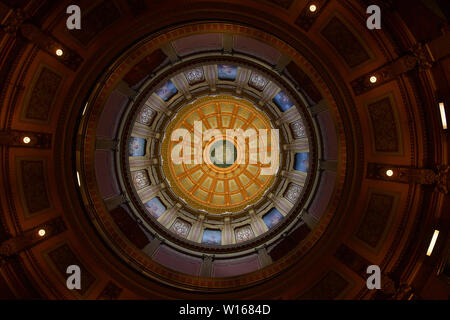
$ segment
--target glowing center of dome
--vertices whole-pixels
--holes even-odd
[[[271,135],[274,130],[266,114],[258,109],[249,101],[224,95],[200,98],[193,103],[181,108],[166,129],[161,148],[161,154],[163,162],[163,172],[173,192],[192,207],[209,213],[218,214],[229,212],[238,212],[260,200],[272,184],[276,175],[279,161],[279,143],[278,136]],[[241,139],[229,134],[242,134]],[[267,170],[276,167],[273,171]]]
[[[232,143],[226,140],[221,140],[213,143],[213,144],[210,150],[210,160],[213,164],[219,168],[228,168],[235,163],[237,156],[237,151],[236,146]]]

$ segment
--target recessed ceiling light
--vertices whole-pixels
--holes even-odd
[[[435,230],[429,246],[427,252],[426,256],[431,256],[433,250],[437,240],[437,238],[439,234],[439,230]]]
[[[31,142],[31,138],[27,136],[23,138],[23,143],[28,144]]]
[[[313,4],[309,7],[310,12],[316,12],[317,8],[317,6]]]
[[[56,53],[57,56],[62,56],[64,53],[62,49],[57,49],[55,53]]]
[[[389,169],[387,170],[386,171],[386,176],[391,177],[392,177],[394,173],[393,170]]]
[[[443,102],[440,102],[439,105],[441,117],[442,126],[444,130],[447,130],[447,122],[446,115],[445,106]]]
[[[38,235],[41,237],[45,236],[46,232],[45,229],[41,229],[38,231]]]
[[[377,81],[377,77],[375,76],[371,76],[370,79],[369,79],[372,84],[376,83]]]

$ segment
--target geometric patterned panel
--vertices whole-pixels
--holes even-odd
[[[132,179],[133,183],[137,190],[141,189],[151,184],[150,183],[150,182],[147,171],[145,170],[138,170],[140,171],[135,171],[131,173],[132,175]]]
[[[368,202],[367,208],[362,219],[362,221],[356,233],[356,237],[371,247],[376,248],[382,237],[387,226],[394,204],[395,196],[379,193],[372,193]]]
[[[205,79],[203,69],[202,67],[198,67],[190,70],[184,73],[189,85],[193,85],[204,81]]]
[[[328,3],[330,1],[328,0],[316,0],[312,1],[308,1],[310,2],[304,7],[295,21],[295,24],[302,28],[305,31],[309,31],[309,30],[320,15],[320,13],[325,10],[324,9]],[[311,12],[310,9],[310,5],[313,4],[317,6],[317,8],[315,12]]]
[[[370,56],[364,47],[360,42],[356,36],[349,30],[345,24],[336,17],[333,17],[327,25],[322,31],[322,34],[327,40],[335,49],[351,69],[369,60]]]
[[[144,106],[141,110],[136,120],[138,122],[145,125],[150,126],[156,114],[156,111],[147,106]]]
[[[68,266],[72,265],[76,265],[80,267],[81,273],[81,290],[73,290],[83,296],[90,288],[92,286],[96,279],[88,270],[78,258],[67,244],[63,244],[57,248],[53,249],[49,252],[47,254],[52,263],[56,270],[62,278],[65,286],[66,280],[69,276],[66,272]]]
[[[290,183],[284,194],[284,197],[292,203],[295,203],[299,197],[301,193],[302,189],[302,187],[296,184],[292,183]]]
[[[387,97],[368,105],[368,110],[374,137],[375,149],[378,152],[399,152],[399,140],[397,128],[397,124],[395,119],[393,107],[392,107],[390,98]]]
[[[174,222],[171,227],[171,230],[177,234],[181,237],[185,238],[187,237],[189,233],[191,228],[191,224],[190,223],[178,218],[174,221]]]
[[[253,72],[248,82],[249,86],[250,86],[258,90],[259,91],[263,91],[268,82],[269,82],[268,79],[257,73]]]
[[[29,160],[20,160],[20,166],[22,179],[21,183],[28,213],[35,213],[50,207],[50,203],[47,192],[47,187],[46,182],[47,172],[44,172],[45,168],[44,161],[40,160],[33,161]]]
[[[253,238],[254,238],[254,233],[252,228],[250,225],[246,225],[235,229],[235,234],[236,242],[238,243],[247,241]]]
[[[41,71],[33,88],[25,110],[24,116],[25,118],[45,122],[49,120],[50,116],[50,111],[55,99],[62,81],[62,77],[46,67],[42,67]]]
[[[301,119],[298,119],[291,123],[290,122],[290,126],[294,139],[301,139],[306,137],[305,127]]]
[[[326,276],[316,284],[307,292],[300,297],[300,299],[305,300],[330,300],[338,298],[341,293],[349,286],[349,282],[336,272],[335,271],[331,271],[326,274]]]

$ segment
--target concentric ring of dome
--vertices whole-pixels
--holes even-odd
[[[276,171],[262,175],[262,168],[271,166],[260,161],[249,161],[258,158],[258,147],[263,149],[262,144],[257,143],[263,139],[257,134],[262,130],[266,134],[269,143],[267,147],[270,156],[270,133],[273,129],[267,116],[247,101],[229,96],[211,97],[202,98],[190,105],[183,107],[166,129],[162,144],[162,151],[163,169],[170,186],[179,197],[195,208],[213,213],[236,212],[254,203],[261,198],[275,179]],[[175,148],[180,146],[187,141],[188,145],[187,149],[191,156],[189,161],[174,164],[172,157]],[[231,130],[237,133],[247,131],[256,133],[255,139],[246,139],[243,145],[239,144],[238,136],[227,138],[227,130]],[[170,138],[179,129],[186,130],[189,134],[186,140],[174,141]],[[194,136],[201,142],[201,152],[199,161],[194,162],[195,150]],[[221,138],[212,137],[207,139],[208,130],[219,130]],[[196,122],[202,126],[200,132],[193,130]],[[224,150],[229,152],[228,156],[223,152],[223,143],[227,146]],[[279,142],[277,147],[279,151]]]
[[[238,61],[222,61],[219,56],[216,62],[192,63],[150,85],[146,100],[133,117],[135,122],[131,129],[127,147],[129,168],[134,189],[141,204],[135,204],[144,219],[158,227],[181,239],[209,246],[228,246],[250,241],[284,225],[293,211],[296,203],[302,199],[303,191],[310,181],[309,176],[310,149],[309,130],[305,125],[305,115],[288,91],[264,71]],[[234,130],[234,134],[244,133],[244,144],[235,136],[227,137],[227,130]],[[282,146],[295,142],[293,150],[287,153],[282,153]],[[224,146],[228,148],[230,163],[218,160],[218,154],[224,161]],[[258,133],[254,139],[245,139],[245,131]],[[208,241],[210,233],[216,237],[215,241]],[[210,136],[204,136],[208,130],[212,131]],[[179,159],[174,162],[174,153]],[[276,120],[285,118],[284,123]]]

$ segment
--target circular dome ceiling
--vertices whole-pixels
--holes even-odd
[[[161,61],[152,73],[137,82],[133,77],[136,54],[155,56],[153,40],[146,39],[128,52],[112,66],[103,83],[91,96],[84,112],[80,134],[84,136],[84,144],[79,147],[81,155],[78,170],[87,184],[82,191],[100,231],[115,251],[140,270],[146,269],[149,275],[167,281],[172,271],[187,274],[184,286],[190,275],[195,275],[205,259],[213,259],[214,271],[209,276],[222,278],[242,276],[241,281],[252,283],[258,280],[250,274],[271,265],[270,274],[276,274],[293,262],[264,260],[264,252],[281,244],[288,234],[305,239],[293,254],[302,255],[314,245],[328,224],[342,188],[343,180],[338,180],[336,173],[318,171],[320,159],[338,159],[337,139],[343,133],[334,124],[340,117],[330,91],[320,93],[313,83],[306,92],[298,86],[289,74],[282,74],[274,69],[264,57],[247,53],[233,54],[200,49],[175,61]],[[319,117],[313,117],[308,102],[319,98],[331,108]],[[117,138],[114,154],[100,150],[106,136]],[[317,79],[321,79],[303,58],[293,55],[293,59]],[[266,49],[278,54],[293,54],[280,44],[277,49],[261,42]],[[197,37],[186,30],[177,39]],[[91,159],[95,164],[94,168],[86,165]],[[222,288],[232,284],[220,283],[216,285]],[[339,150],[344,150],[346,144],[341,141]],[[264,34],[257,34],[256,38],[266,39]],[[91,138],[97,141],[92,150]],[[321,143],[324,132],[328,138]],[[132,99],[122,99],[124,93]],[[255,37],[251,29],[244,29]],[[117,86],[117,79],[124,79]],[[203,28],[215,26],[206,24]]]
[[[188,1],[142,1],[120,0],[82,1],[82,30],[67,30],[65,7],[43,1],[3,1],[2,102],[0,140],[3,194],[0,208],[1,262],[0,291],[10,297],[65,299],[145,299],[320,299],[423,298],[447,295],[441,288],[447,259],[447,219],[448,134],[440,120],[449,103],[444,69],[448,65],[447,34],[441,30],[445,12],[417,1],[377,1],[384,13],[382,30],[367,30],[366,1],[317,1],[314,13],[306,1]],[[365,268],[372,264],[380,267],[383,290],[367,290]],[[82,290],[67,290],[67,265],[79,265],[82,276]],[[425,252],[434,232],[440,231],[432,255]],[[246,138],[239,143],[239,130]],[[225,131],[234,130],[230,138]]]
[[[142,107],[130,112],[127,119],[133,124],[124,127],[124,140],[129,142],[122,149],[128,156],[121,165],[121,169],[128,168],[131,183],[127,192],[135,194],[137,202],[132,204],[136,214],[150,225],[176,237],[179,243],[194,242],[210,249],[219,246],[233,246],[259,238],[273,228],[284,222],[286,216],[295,215],[294,206],[300,199],[304,189],[311,180],[308,176],[311,151],[315,150],[314,139],[309,139],[309,125],[304,124],[312,122],[305,110],[297,106],[276,80],[270,76],[263,66],[244,58],[231,60],[216,55],[214,63],[204,62],[194,57],[179,71],[174,72],[169,68],[159,82],[150,82],[145,85],[148,91]],[[299,178],[297,183],[291,183],[279,173],[295,169]],[[298,147],[296,152],[281,153],[281,145],[295,140]],[[275,120],[287,113],[295,129],[287,128]],[[170,112],[157,120],[157,110],[163,105]],[[208,79],[213,79],[215,87],[213,92]]]

